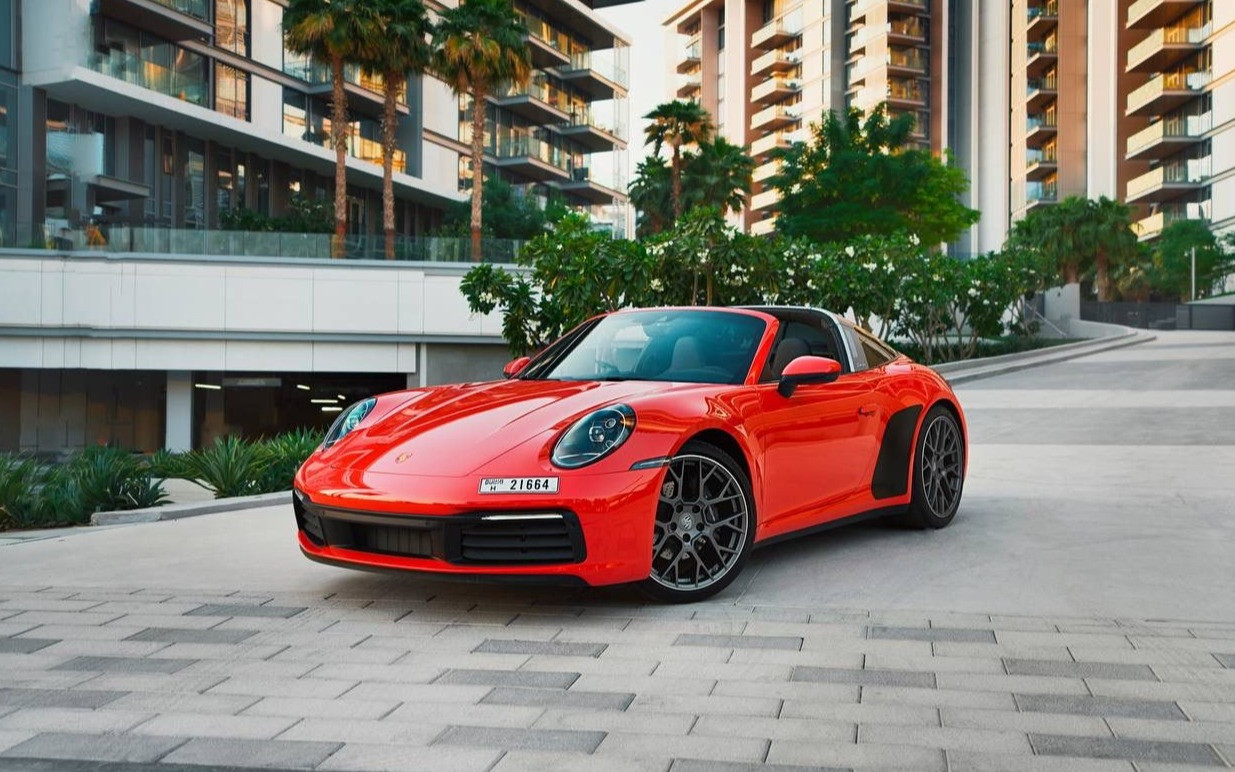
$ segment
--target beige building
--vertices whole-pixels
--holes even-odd
[[[766,233],[774,228],[776,193],[763,187],[776,168],[770,151],[804,137],[805,128],[828,110],[852,105],[867,109],[884,100],[892,112],[914,114],[918,142],[936,152],[947,151],[970,175],[968,204],[982,210],[982,220],[954,247],[961,253],[999,249],[1013,221],[1070,195],[1114,197],[1132,204],[1142,239],[1152,239],[1175,218],[1204,218],[1220,231],[1235,228],[1235,0],[1012,0],[1007,3],[966,0],[832,0],[809,4],[785,0],[692,0],[664,22],[682,44],[673,62],[676,97],[697,99],[714,114],[723,136],[749,147],[758,164],[750,207],[741,217],[751,232]]]

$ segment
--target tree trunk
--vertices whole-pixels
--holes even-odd
[[[1066,283],[1079,283],[1079,270],[1078,265],[1074,262],[1065,263],[1064,270],[1064,274]]]
[[[472,141],[471,145],[473,169],[470,224],[471,228],[471,252],[473,262],[481,262],[483,257],[482,244],[482,211],[484,176],[483,167],[485,108],[485,94],[482,86],[476,85],[473,89],[472,120]]]
[[[402,72],[388,72],[384,74],[385,100],[382,130],[383,152],[383,218],[385,259],[395,260],[395,201],[393,185],[393,170],[397,136],[397,91]]]
[[[332,103],[331,136],[336,155],[335,186],[335,231],[332,247],[332,257],[337,259],[345,256],[344,248],[347,229],[348,204],[347,199],[346,166],[347,144],[347,119],[346,96],[344,81],[344,63],[342,57],[336,56],[331,59],[332,79]]]
[[[1110,262],[1107,256],[1104,252],[1100,252],[1096,255],[1095,262],[1096,273],[1095,282],[1097,291],[1098,301],[1103,302],[1111,301]]]
[[[673,147],[672,164],[672,202],[675,225],[682,215],[681,194],[681,173],[680,166],[681,162],[680,151],[680,146],[675,144]]]

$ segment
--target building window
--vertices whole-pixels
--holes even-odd
[[[250,39],[248,25],[248,15],[247,0],[216,0],[215,11],[216,45],[220,48],[248,57],[250,53]]]
[[[215,64],[215,111],[245,121],[250,120],[248,92],[249,77],[247,73],[223,64]]]

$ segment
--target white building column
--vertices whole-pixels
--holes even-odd
[[[166,399],[166,423],[165,446],[167,450],[174,452],[183,452],[191,450],[193,413],[193,387],[191,373],[187,371],[168,371],[167,376]]]

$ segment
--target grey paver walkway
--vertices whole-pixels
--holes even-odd
[[[0,546],[0,772],[183,772],[204,767],[347,770],[717,770],[1177,770],[1235,767],[1235,428],[1210,409],[1235,408],[1235,335],[1167,334],[1150,344],[966,385],[961,391],[975,444],[967,497],[955,526],[933,534],[862,525],[760,551],[740,583],[716,599],[696,606],[648,606],[626,589],[571,591],[457,584],[341,571],[305,562],[294,548],[290,513],[285,506]],[[1138,428],[1147,411],[1171,416]]]

